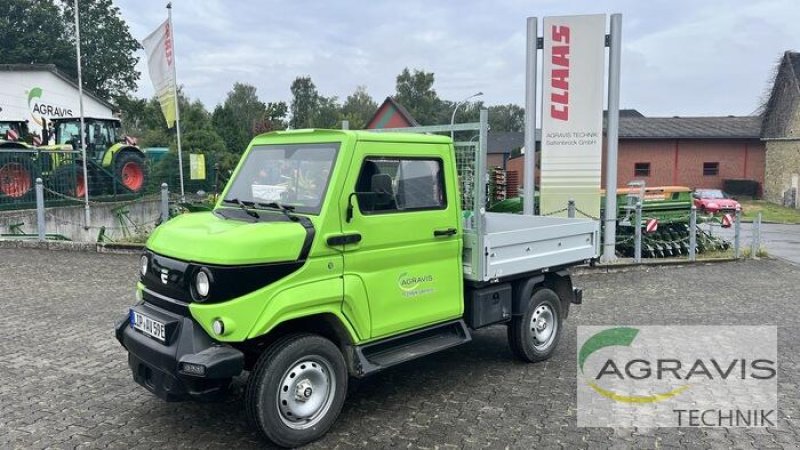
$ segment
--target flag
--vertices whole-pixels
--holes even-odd
[[[174,65],[173,40],[171,26],[169,18],[141,42],[147,55],[149,74],[167,124],[170,128],[174,126],[176,119],[176,109],[177,105],[176,92],[176,85]]]

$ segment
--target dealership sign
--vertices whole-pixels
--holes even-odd
[[[602,120],[604,85],[605,39],[606,15],[587,15],[583,16],[550,17],[544,18],[544,64],[542,113],[541,170],[540,186],[541,194],[540,214],[546,214],[564,209],[570,199],[574,199],[577,208],[586,215],[599,217],[602,149]]]
[[[43,126],[44,119],[71,117],[73,116],[72,108],[52,104],[42,99],[44,91],[41,87],[33,87],[26,92],[28,105],[32,119],[39,127]]]

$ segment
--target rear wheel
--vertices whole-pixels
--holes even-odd
[[[340,412],[347,392],[348,374],[343,355],[334,343],[318,335],[300,334],[287,336],[271,345],[260,357],[248,381],[245,398],[245,405],[248,418],[273,443],[286,447],[294,447],[306,444],[322,437],[334,423]]]
[[[0,157],[0,195],[20,200],[26,199],[32,195],[34,190],[35,169],[33,163],[30,159],[23,157]]]
[[[134,193],[140,192],[144,189],[146,181],[146,170],[144,158],[140,155],[131,151],[124,151],[115,157],[115,170],[114,174],[117,181],[125,188]]]
[[[514,317],[508,327],[508,338],[510,346],[515,356],[525,361],[532,362],[542,361],[550,358],[555,350],[562,333],[562,318],[561,303],[557,294],[550,289],[542,288],[535,291],[529,301],[525,313]]]
[[[64,195],[79,198],[84,196],[86,192],[82,167],[76,164],[69,164],[58,167],[49,178],[48,183],[49,189],[53,190]]]

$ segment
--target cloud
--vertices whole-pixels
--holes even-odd
[[[209,108],[222,101],[235,81],[254,84],[264,101],[289,100],[289,85],[296,76],[310,75],[323,95],[345,97],[359,85],[365,85],[377,100],[394,93],[395,76],[405,67],[424,69],[436,73],[436,89],[441,97],[456,100],[482,90],[487,104],[524,103],[525,17],[537,16],[623,12],[622,107],[637,108],[649,115],[747,114],[756,109],[775,60],[800,40],[800,28],[793,23],[800,12],[800,4],[793,0],[741,2],[716,0],[703,2],[679,0],[573,2],[567,6],[555,1],[434,2],[417,0],[396,2],[336,1],[199,1],[177,0],[173,4],[179,82],[190,96],[200,98]],[[152,0],[118,0],[118,4],[135,37],[141,39],[167,17],[163,2]],[[139,95],[153,95],[147,76],[140,81]],[[138,68],[146,74],[144,63]]]

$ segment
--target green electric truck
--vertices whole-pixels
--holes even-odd
[[[599,250],[598,223],[588,220],[485,212],[485,178],[473,174],[485,173],[485,144],[467,154],[458,154],[450,137],[418,133],[329,130],[275,131],[253,139],[213,211],[185,214],[160,225],[150,237],[141,261],[136,303],[116,325],[116,337],[128,352],[128,363],[135,381],[164,400],[210,399],[225,391],[233,378],[248,372],[244,404],[249,420],[274,444],[290,447],[309,443],[325,434],[341,411],[350,377],[364,377],[403,362],[469,342],[472,330],[494,325],[507,326],[510,348],[520,359],[534,363],[551,357],[560,339],[571,304],[582,303],[582,290],[573,287],[567,268],[594,260]]]

